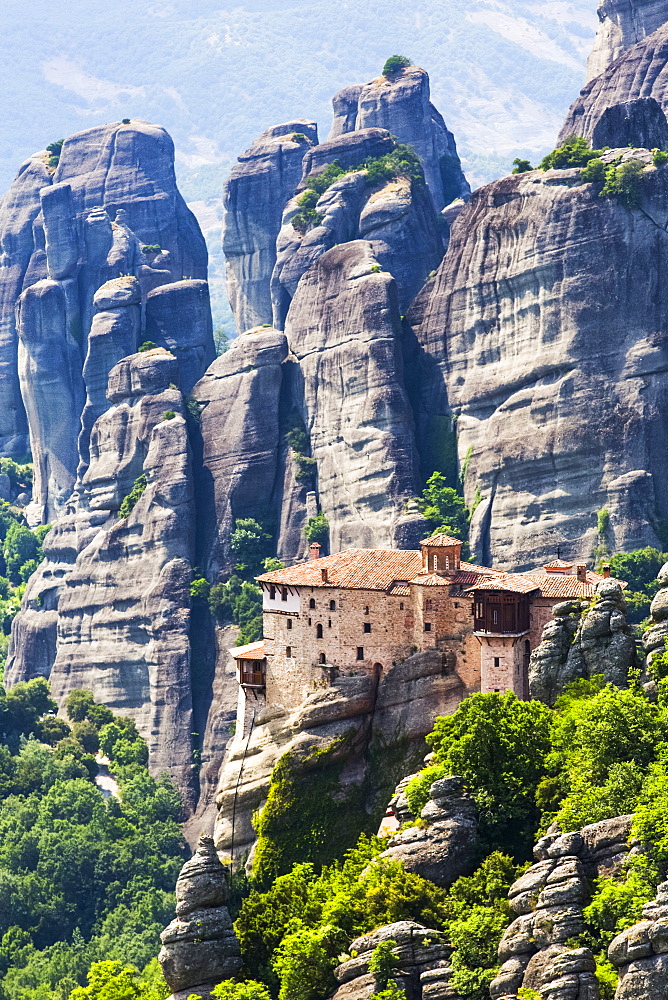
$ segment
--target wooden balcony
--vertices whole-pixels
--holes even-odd
[[[265,686],[265,674],[261,671],[249,671],[243,670],[240,675],[240,682],[243,687],[264,688]]]

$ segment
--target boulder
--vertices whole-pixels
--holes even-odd
[[[178,360],[176,383],[184,394],[188,394],[216,357],[212,331],[212,321],[208,282],[191,279],[164,284],[149,292],[146,298],[146,339],[171,352]]]
[[[668,994],[668,882],[658,886],[656,898],[643,907],[641,920],[624,931],[612,940],[608,950],[609,959],[619,972],[620,980],[614,1000],[663,1000]]]
[[[593,128],[591,140],[592,148],[599,149],[606,147],[622,147],[626,146],[664,149],[668,147],[668,122],[661,106],[654,98],[638,98],[638,99],[610,106],[605,109]]]

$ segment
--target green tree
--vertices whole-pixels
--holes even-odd
[[[249,580],[261,571],[263,558],[268,554],[267,550],[271,543],[271,537],[257,520],[250,518],[241,518],[234,521],[234,529],[230,538],[230,546],[237,559],[237,565],[234,570],[244,578]]]
[[[386,77],[390,77],[411,65],[411,60],[404,56],[400,55],[393,55],[388,58],[383,66],[382,75]]]
[[[218,985],[211,991],[216,1000],[271,1000],[271,996],[266,986],[262,983],[255,980],[250,980],[243,982],[236,982],[232,980],[226,980]]]
[[[280,980],[279,1000],[320,1000],[334,985],[333,970],[336,960],[333,954],[345,944],[345,935],[341,929],[330,925],[325,925],[313,929],[298,925],[286,935],[274,954],[273,966]]]
[[[448,486],[446,477],[438,472],[434,472],[429,478],[421,497],[415,498],[418,508],[428,522],[432,534],[442,532],[464,541],[468,538],[469,518],[469,512],[465,504],[464,498],[454,489]]]
[[[513,167],[512,174],[519,174],[533,170],[533,168],[529,160],[518,158],[513,159]]]
[[[325,514],[321,512],[309,519],[305,532],[307,541],[311,544],[315,542],[321,545],[326,551],[329,544],[329,523]]]
[[[370,959],[368,969],[369,973],[374,976],[377,989],[375,992],[386,989],[400,968],[400,960],[398,956],[396,941],[392,940],[380,941],[375,948]]]
[[[65,708],[68,718],[73,722],[80,722],[87,718],[90,709],[94,703],[94,697],[91,691],[80,689],[74,689],[67,696],[65,702]]]
[[[444,774],[459,775],[465,778],[478,807],[480,844],[485,851],[501,849],[518,858],[528,857],[539,818],[535,802],[536,789],[545,772],[546,760],[550,747],[550,723],[552,712],[538,701],[520,701],[512,692],[504,694],[475,694],[465,699],[453,715],[438,718],[427,740],[433,749]]]
[[[8,526],[3,545],[3,554],[8,578],[12,584],[17,585],[22,582],[21,569],[27,562],[34,562],[35,569],[41,557],[41,547],[37,536],[27,527],[18,523],[18,521],[14,521]]]
[[[147,486],[147,480],[146,475],[142,473],[136,479],[131,490],[123,499],[120,506],[118,514],[119,518],[123,519],[128,517],[145,491]]]
[[[584,167],[589,161],[600,157],[602,150],[592,150],[584,138],[573,135],[566,139],[562,146],[557,148],[543,158],[539,166],[541,170],[570,168],[575,167]]]

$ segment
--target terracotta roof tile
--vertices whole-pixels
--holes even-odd
[[[483,590],[492,590],[526,594],[536,591],[539,586],[535,581],[519,574],[504,574],[487,578],[483,577],[475,586],[467,588],[469,591],[478,589]]]
[[[411,592],[409,585],[397,584],[393,584],[389,591],[390,595],[395,596],[402,596],[409,597]]]
[[[252,643],[237,647],[233,647],[231,651],[234,659],[253,660],[265,659],[264,640],[260,640]]]
[[[592,583],[579,581],[577,576],[546,573],[542,571],[532,571],[522,574],[535,581],[540,590],[543,597],[557,597],[565,599],[590,598],[595,594],[595,587]]]
[[[394,581],[408,581],[422,568],[422,552],[415,550],[364,549],[351,549],[287,568],[263,574],[257,578],[259,582],[300,586],[325,587],[338,587],[356,589],[387,590]],[[327,570],[327,582],[322,579],[322,571]]]
[[[461,546],[462,544],[461,540],[455,538],[442,533],[438,533],[430,537],[424,539],[419,543],[422,545],[428,545],[432,547],[447,547],[455,545]]]
[[[572,568],[573,564],[572,562],[568,562],[558,558],[553,560],[547,564],[545,564],[543,568],[546,570],[555,569],[565,569]]]

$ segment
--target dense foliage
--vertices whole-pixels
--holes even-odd
[[[628,583],[623,596],[627,606],[627,620],[632,623],[641,623],[649,614],[651,601],[659,589],[659,583],[656,578],[661,567],[668,559],[668,554],[651,547],[647,547],[626,553],[618,553],[608,559],[612,576]]]
[[[89,692],[73,692],[66,703],[71,725],[52,714],[56,709],[46,681],[40,677],[0,693],[0,997],[15,1000],[63,1000],[79,986],[78,999],[119,996],[161,1000],[169,993],[154,962],[159,945],[159,934],[173,913],[173,886],[186,852],[179,826],[182,806],[177,792],[167,780],[154,781],[145,769],[146,747],[131,720],[115,717],[107,707],[95,703]],[[93,781],[99,769],[93,754],[98,744],[109,753],[119,792],[106,799]],[[124,989],[132,979],[135,985],[129,993]],[[148,968],[141,978],[135,970]],[[123,963],[132,963],[136,969],[124,968]]]
[[[463,497],[459,491],[449,486],[446,476],[439,472],[434,472],[428,479],[422,495],[415,500],[419,510],[428,522],[431,534],[444,533],[466,542],[468,538],[469,524],[471,515]]]
[[[411,60],[404,56],[400,55],[391,55],[386,61],[383,67],[382,76],[389,77],[396,75],[397,73],[411,65]]]

